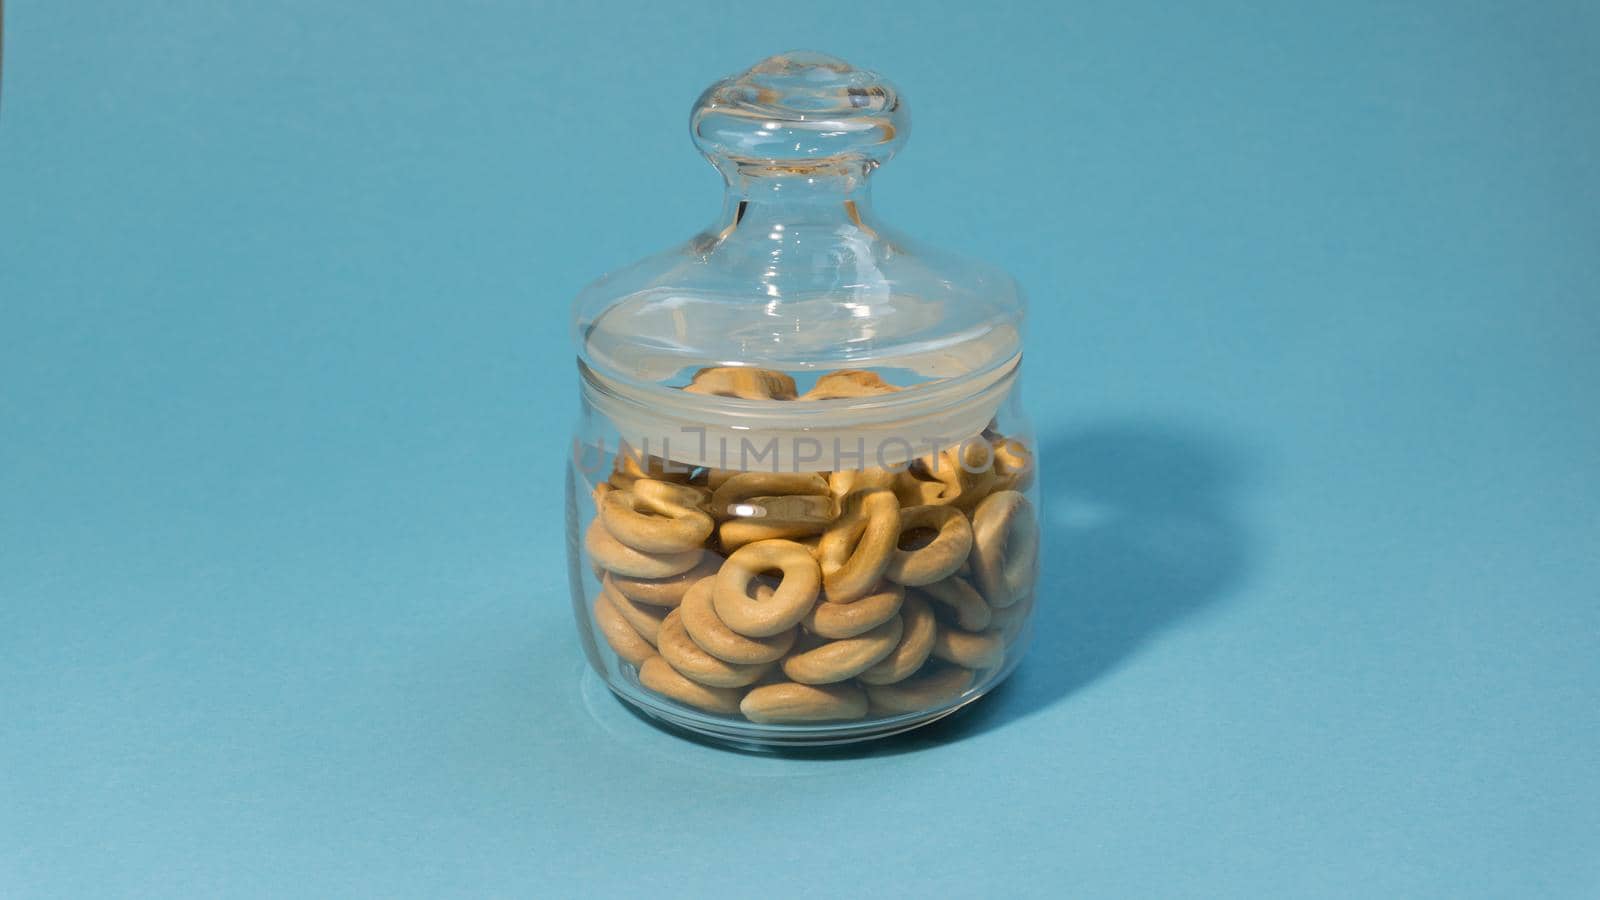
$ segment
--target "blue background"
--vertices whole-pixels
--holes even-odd
[[[841,895],[1594,897],[1600,890],[1600,103],[1600,8],[1581,3],[1031,4],[372,2],[11,2],[6,25],[0,161],[0,893],[9,896],[592,896]],[[589,278],[689,235],[717,214],[720,184],[686,139],[688,105],[710,80],[790,47],[815,47],[887,73],[908,95],[916,125],[908,151],[876,176],[879,215],[907,231],[1007,266],[1033,297],[1026,384],[1047,462],[1048,572],[1035,649],[1011,685],[956,720],[859,752],[796,760],[719,752],[652,730],[586,680],[565,589],[559,467],[576,405],[566,303]]]

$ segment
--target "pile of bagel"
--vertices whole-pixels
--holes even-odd
[[[763,723],[814,723],[898,715],[936,707],[962,695],[982,672],[998,668],[1032,608],[1039,549],[1037,523],[1025,493],[1033,477],[1033,459],[1024,444],[989,430],[961,444],[919,458],[901,471],[873,468],[807,473],[697,469],[687,472],[658,458],[618,453],[608,478],[592,490],[597,512],[584,536],[585,557],[602,585],[592,605],[595,628],[620,659],[636,668],[639,683],[658,694],[707,712]],[[826,374],[803,396],[784,373],[745,367],[701,370],[686,391],[774,399],[827,399],[896,390],[872,373],[848,370]]]

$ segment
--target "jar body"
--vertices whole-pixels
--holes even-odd
[[[867,179],[905,143],[910,123],[903,96],[879,75],[820,54],[790,52],[708,87],[690,114],[694,141],[725,179],[722,215],[689,242],[601,277],[575,298],[573,321],[582,403],[567,475],[569,570],[577,626],[591,665],[614,693],[652,717],[701,735],[757,748],[839,743],[890,734],[934,720],[983,695],[1014,669],[1027,645],[1040,551],[1035,444],[1018,389],[1025,303],[1014,280],[992,266],[920,246],[876,220]]]
[[[918,425],[951,419],[924,408],[909,416],[885,390],[868,410],[799,433],[745,428],[736,441],[717,439],[718,427],[690,426],[641,435],[589,372],[567,471],[569,574],[575,619],[589,663],[612,691],[650,717],[713,739],[754,747],[828,745],[890,735],[940,718],[983,696],[1012,672],[1028,645],[1039,561],[1037,461],[1032,427],[1023,412],[1016,366],[989,386],[988,416],[968,433],[927,436]],[[825,373],[809,386],[769,369],[709,370],[695,380],[719,385],[733,371],[742,382],[772,384],[798,411],[814,396],[848,407],[850,400],[831,396],[886,382],[866,372]]]

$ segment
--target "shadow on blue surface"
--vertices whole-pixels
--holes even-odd
[[[987,697],[947,719],[897,737],[859,745],[782,753],[789,756],[855,758],[920,751],[971,736],[1050,709],[1131,659],[1151,639],[1200,610],[1213,605],[1243,580],[1251,556],[1248,535],[1230,507],[1248,474],[1244,460],[1219,439],[1184,428],[1156,423],[1112,422],[1048,436],[1043,439],[1044,564],[1031,650],[1011,679]]]
[[[1251,555],[1247,532],[1234,513],[1231,502],[1248,476],[1239,453],[1217,438],[1177,426],[1132,422],[1103,424],[1046,437],[1042,442],[1045,558],[1031,650],[1013,677],[991,696],[954,718],[903,738],[908,745],[956,739],[1044,711],[1127,662],[1153,637],[1216,602],[1243,581]]]

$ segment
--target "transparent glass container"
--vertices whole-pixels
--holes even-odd
[[[919,246],[879,224],[870,207],[868,176],[904,144],[910,124],[904,100],[882,77],[824,55],[795,52],[772,57],[705,90],[690,116],[694,142],[726,179],[720,220],[685,244],[612,273],[588,286],[573,304],[582,403],[567,478],[569,573],[579,635],[594,670],[619,697],[655,719],[709,738],[749,747],[826,745],[893,734],[937,719],[981,697],[1013,671],[1027,646],[1039,555],[1035,441],[1018,396],[1024,302],[1015,281],[999,269]]]

